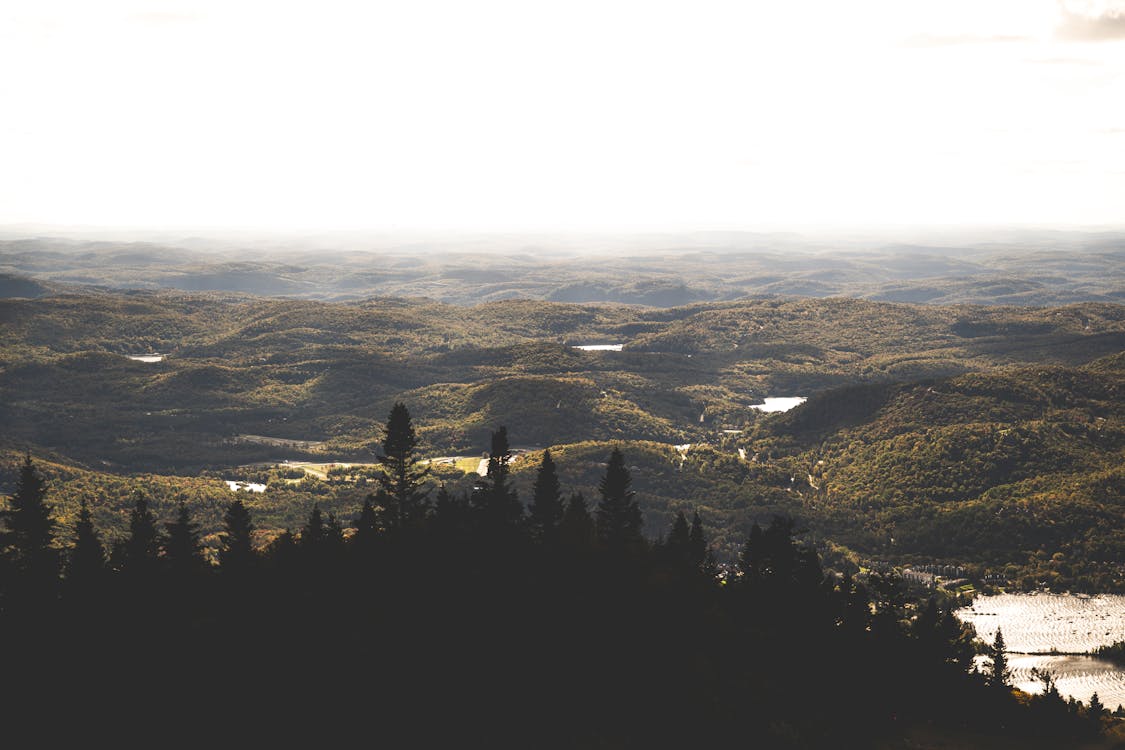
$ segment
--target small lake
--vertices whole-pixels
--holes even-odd
[[[766,397],[763,404],[753,405],[749,408],[768,413],[785,412],[807,401],[807,397]]]
[[[1097,692],[1101,701],[1111,709],[1125,702],[1125,670],[1107,661],[1084,655],[1054,655],[1047,653],[1053,650],[1070,654],[1080,654],[1125,638],[1125,595],[1101,595],[1095,596],[1035,593],[1031,594],[1007,594],[977,597],[971,606],[956,612],[959,618],[974,625],[980,638],[990,644],[998,628],[1002,629],[1012,671],[1012,685],[1030,693],[1040,692],[1043,684],[1031,678],[1032,668],[1050,671],[1056,680],[1060,693],[1088,703],[1091,693]]]
[[[226,483],[232,492],[236,492],[240,490],[245,491],[259,493],[264,493],[266,489],[266,485],[258,483],[246,482],[240,481],[226,480]]]
[[[130,359],[136,361],[148,363],[154,363],[164,361],[165,355],[154,353],[151,354],[141,355],[125,355]]]
[[[590,345],[574,345],[573,348],[585,351],[614,351],[618,352],[622,351],[624,344],[594,344]]]

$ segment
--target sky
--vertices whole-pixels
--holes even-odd
[[[1125,0],[851,0],[628,1],[432,0],[334,2],[3,0],[0,4],[0,224],[169,228],[583,231],[790,229],[818,226],[1125,226]]]

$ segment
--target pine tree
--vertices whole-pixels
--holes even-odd
[[[691,535],[686,517],[682,510],[677,512],[665,543],[668,554],[675,562],[687,564],[691,556]]]
[[[256,558],[252,540],[254,528],[250,514],[241,499],[235,499],[228,507],[223,517],[224,529],[220,536],[219,560],[222,572],[228,574],[240,574],[252,567]]]
[[[98,580],[105,570],[105,551],[98,533],[94,525],[86,498],[81,498],[78,519],[75,526],[75,541],[69,553],[67,563],[67,580],[75,586],[86,587]]]
[[[393,529],[416,525],[424,519],[428,511],[427,492],[422,490],[422,482],[429,472],[429,468],[419,468],[416,464],[415,452],[417,445],[417,439],[407,407],[401,403],[395,403],[389,415],[385,430],[386,434],[382,445],[384,453],[380,460],[385,471],[379,477],[380,486],[384,493],[386,526]]]
[[[58,557],[51,545],[54,538],[54,521],[51,516],[51,509],[45,501],[46,485],[33,463],[29,453],[20,468],[14,495],[10,496],[7,510],[0,511],[0,518],[5,528],[0,534],[0,549],[12,564],[15,571],[23,577],[46,581],[55,579],[58,574]]]
[[[990,659],[986,673],[986,678],[990,686],[1000,689],[1007,689],[1007,683],[1010,676],[1006,652],[1006,647],[1001,629],[998,628],[992,645],[989,650]]]
[[[322,548],[327,534],[322,513],[319,507],[319,503],[315,503],[305,524],[300,531],[297,541],[300,548],[307,551],[318,550]]]
[[[1095,722],[1100,722],[1107,712],[1099,697],[1097,692],[1093,692],[1090,698],[1087,710],[1087,714],[1088,718]]]
[[[155,566],[160,548],[160,540],[156,525],[155,517],[149,509],[147,499],[139,490],[135,495],[135,501],[129,517],[129,534],[115,552],[120,569],[131,574],[142,574],[151,572]]]
[[[354,520],[356,531],[351,540],[351,547],[362,557],[369,555],[377,546],[379,530],[378,515],[375,510],[374,495],[368,495],[365,499],[359,515]]]
[[[559,481],[555,465],[549,450],[545,450],[532,490],[532,500],[529,507],[529,523],[533,536],[543,541],[550,542],[556,538],[563,515],[563,506]]]
[[[695,568],[702,569],[707,558],[708,553],[707,544],[703,529],[701,518],[697,510],[693,515],[692,525],[689,534],[689,546],[690,562]]]
[[[755,522],[752,526],[748,537],[743,546],[738,559],[738,566],[744,581],[753,582],[760,580],[764,574],[764,560],[763,533],[759,524]]]
[[[343,526],[342,524],[333,513],[329,513],[325,524],[324,543],[324,548],[326,556],[333,560],[339,560],[344,556],[346,547]]]
[[[606,472],[599,485],[600,500],[596,510],[597,530],[599,539],[611,549],[620,550],[641,541],[642,516],[638,505],[634,498],[635,494],[630,488],[631,478],[620,450],[616,446],[611,453]]]
[[[170,570],[179,575],[187,575],[203,570],[206,563],[200,538],[200,526],[192,520],[190,512],[185,502],[180,500],[175,521],[165,524],[166,531],[163,542],[164,559]]]
[[[486,528],[512,530],[522,522],[523,510],[515,490],[511,486],[509,480],[511,454],[505,426],[501,426],[491,435],[491,449],[489,454],[487,475],[478,482],[473,494],[473,501]]]
[[[584,548],[592,545],[595,535],[595,526],[584,497],[581,493],[574,493],[567,503],[559,530],[560,541],[571,548]]]

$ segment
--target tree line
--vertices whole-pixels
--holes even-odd
[[[386,423],[378,487],[347,522],[314,506],[303,526],[256,549],[252,515],[239,497],[227,506],[216,564],[208,559],[186,504],[161,528],[143,496],[136,496],[127,535],[107,548],[83,503],[68,548],[59,550],[45,484],[28,456],[3,516],[0,565],[0,640],[5,652],[4,708],[24,705],[47,692],[56,705],[105,716],[181,723],[190,712],[195,726],[218,727],[214,706],[236,707],[242,725],[278,731],[298,725],[341,730],[361,721],[373,737],[400,738],[419,746],[472,739],[502,747],[656,747],[742,740],[766,747],[856,747],[937,727],[953,736],[1011,736],[1054,743],[1093,739],[1109,722],[1102,707],[1062,702],[1049,679],[1044,696],[1027,700],[1009,689],[1002,641],[983,673],[974,667],[974,633],[954,616],[949,602],[911,602],[894,576],[839,576],[823,571],[819,557],[788,517],[750,529],[733,575],[719,575],[700,517],[679,513],[663,538],[647,540],[624,454],[614,448],[592,504],[580,493],[565,497],[550,451],[544,453],[526,506],[510,483],[507,430],[493,432],[487,471],[468,494],[426,490],[428,468],[417,460],[417,438],[407,407],[396,403]]]

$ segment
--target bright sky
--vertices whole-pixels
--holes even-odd
[[[403,0],[399,2],[316,2],[4,0],[0,4],[0,222],[171,228],[564,230],[721,229],[831,225],[990,224],[1125,225],[1125,1],[1029,0],[792,0],[678,1]]]

